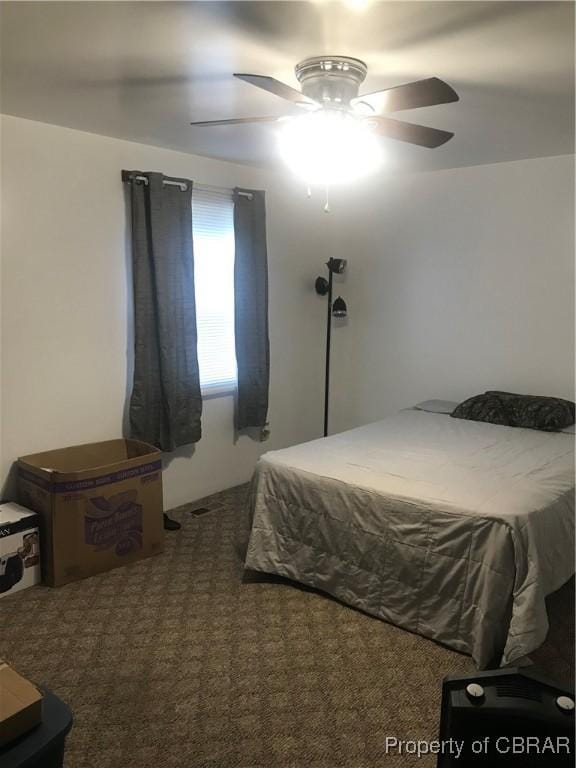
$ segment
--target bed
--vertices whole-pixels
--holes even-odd
[[[252,524],[246,559],[246,568],[283,576],[325,592],[358,609],[472,656],[479,668],[515,663],[540,646],[548,631],[545,597],[562,586],[574,572],[574,435],[517,428],[451,418],[448,414],[407,409],[382,421],[326,438],[265,454],[257,464],[250,493]]]

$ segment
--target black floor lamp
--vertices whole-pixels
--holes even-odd
[[[332,302],[333,288],[333,274],[343,274],[347,264],[346,260],[330,258],[326,265],[328,269],[328,280],[321,276],[316,279],[315,286],[317,294],[328,297],[327,316],[326,347],[325,382],[324,423],[324,436],[328,436],[329,396],[330,372],[330,358],[331,336],[332,316],[342,318],[347,316],[347,307],[345,301],[339,296]]]

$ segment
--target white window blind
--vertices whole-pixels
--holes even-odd
[[[232,390],[235,385],[237,376],[234,333],[234,237],[232,197],[221,193],[193,188],[192,203],[196,309],[198,338],[198,353],[201,387],[204,392]]]

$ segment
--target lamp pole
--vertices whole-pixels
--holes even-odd
[[[339,317],[345,317],[347,314],[347,308],[343,299],[339,296],[333,303],[333,275],[343,273],[346,267],[346,260],[330,258],[326,265],[328,268],[328,281],[323,277],[318,277],[315,284],[316,292],[321,296],[327,295],[327,316],[326,339],[325,376],[324,411],[324,421],[323,434],[325,438],[328,434],[329,414],[330,365],[332,315]]]
[[[323,434],[325,438],[328,434],[329,402],[330,370],[331,332],[333,277],[333,272],[329,267],[328,290],[327,319],[326,344],[325,369],[325,385],[324,408],[324,419]]]

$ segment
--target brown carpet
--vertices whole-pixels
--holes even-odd
[[[45,684],[72,706],[76,722],[68,740],[66,768],[369,768],[435,765],[435,758],[420,759],[384,753],[385,738],[433,739],[437,734],[441,677],[473,670],[471,659],[353,610],[319,594],[271,579],[244,579],[240,554],[248,526],[243,506],[244,486],[213,496],[173,514],[184,524],[181,532],[167,534],[165,554],[58,589],[39,587],[0,600],[0,654],[33,680]],[[550,600],[552,627],[548,642],[532,657],[541,669],[561,680],[573,676],[573,584],[562,589]],[[206,506],[207,514],[192,516],[191,509]]]

